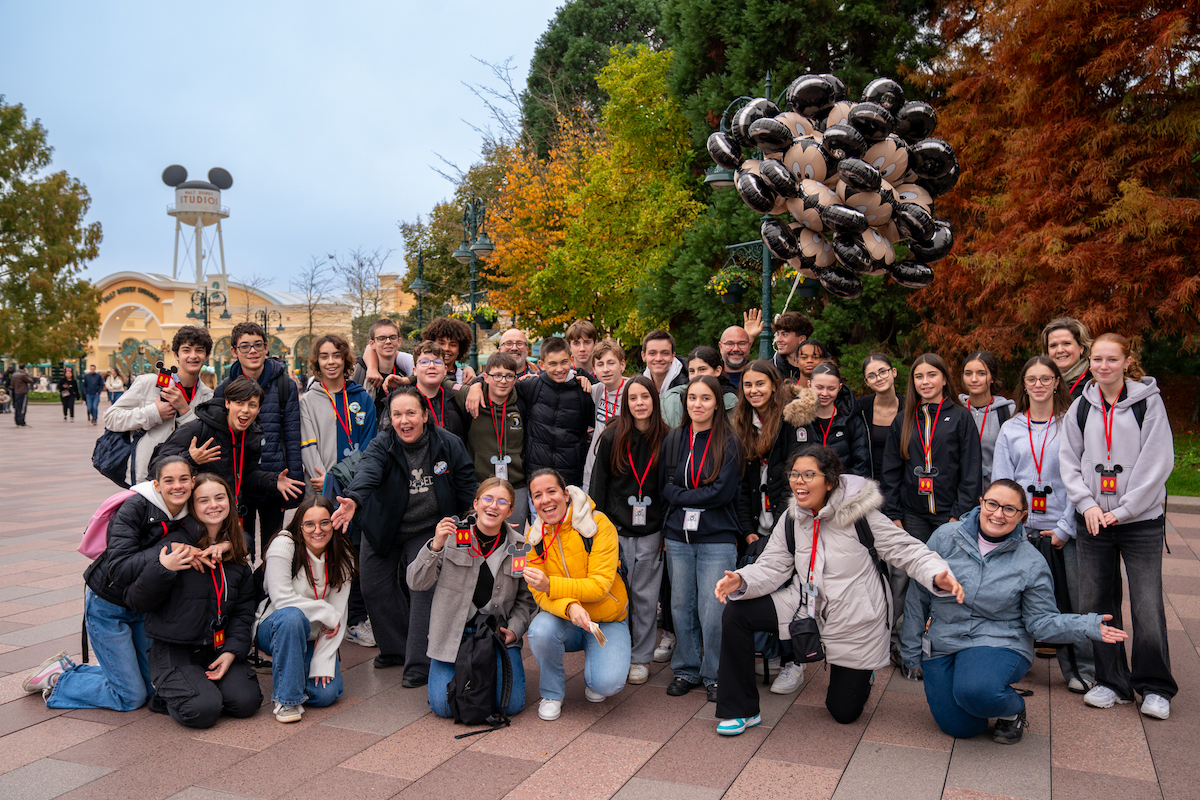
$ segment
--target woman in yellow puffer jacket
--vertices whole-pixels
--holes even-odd
[[[567,487],[561,475],[553,469],[535,471],[529,482],[530,495],[537,515],[531,522],[527,539],[534,549],[528,553],[524,576],[540,609],[528,627],[529,646],[538,664],[540,692],[539,717],[545,720],[557,720],[565,693],[564,652],[585,651],[585,697],[592,702],[601,702],[623,689],[630,665],[631,641],[626,619],[628,607],[627,591],[618,573],[619,549],[616,529],[604,514],[596,511],[593,501],[579,487]]]

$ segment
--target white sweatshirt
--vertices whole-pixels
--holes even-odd
[[[324,600],[316,597],[325,591],[325,559],[308,554],[316,587],[309,583],[305,570],[301,568],[293,578],[291,568],[295,545],[291,536],[285,531],[272,538],[265,557],[265,585],[270,601],[263,619],[279,608],[298,607],[313,626],[308,640],[316,642],[308,677],[333,677],[337,651],[345,635],[350,587],[349,581],[324,595]],[[322,635],[326,630],[336,628],[338,632],[331,638]]]

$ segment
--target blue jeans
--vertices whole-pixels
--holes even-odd
[[[1016,715],[1026,706],[1024,700],[1011,686],[1027,673],[1031,665],[1030,661],[1015,651],[1003,648],[975,647],[962,650],[950,656],[923,659],[924,686],[928,703],[938,726],[942,731],[956,738],[970,738],[986,730],[990,718]]]
[[[627,621],[597,623],[606,639],[606,645],[602,648],[592,633],[584,631],[569,621],[542,610],[533,619],[528,630],[528,641],[539,668],[539,688],[541,698],[560,700],[564,698],[566,681],[563,660],[564,652],[585,651],[584,677],[586,685],[594,691],[607,697],[616,694],[624,687],[630,666],[631,641]]]
[[[148,657],[150,642],[144,631],[144,614],[134,612],[105,600],[88,588],[85,592],[85,619],[90,645],[100,665],[85,664],[74,667],[61,674],[46,701],[47,707],[61,709],[105,708],[120,711],[134,710],[145,704],[154,691],[150,680]]]
[[[725,572],[736,568],[736,546],[732,544],[691,544],[667,538],[664,543],[671,586],[671,608],[677,643],[670,665],[676,677],[681,677],[692,683],[702,682],[707,686],[717,682],[721,639],[723,606],[714,596],[714,588]]]
[[[339,663],[335,660],[333,680],[324,687],[308,676],[316,642],[308,642],[312,625],[299,608],[290,607],[277,610],[260,623],[257,633],[258,646],[272,657],[272,701],[284,705],[306,705],[314,707],[329,706],[343,694],[343,683]]]
[[[84,396],[89,420],[98,420],[98,411],[100,398],[100,394],[88,394]]]
[[[453,663],[431,659],[428,683],[428,701],[431,709],[438,717],[449,718],[453,716],[447,701],[447,689],[455,674],[455,667]],[[508,658],[512,667],[513,681],[509,702],[505,712],[510,717],[522,711],[525,705],[525,692],[526,686],[520,646],[507,647]],[[503,687],[503,665],[497,657],[496,666],[496,704],[500,704]]]

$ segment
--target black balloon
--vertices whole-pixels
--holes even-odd
[[[837,161],[847,157],[859,158],[866,153],[868,146],[867,141],[859,131],[848,124],[842,123],[837,123],[828,127],[825,131],[820,145]]]
[[[926,242],[913,240],[909,245],[910,251],[918,258],[925,262],[932,262],[940,259],[949,254],[953,247],[953,234],[949,223],[941,220],[935,220],[935,230],[930,240]]]
[[[824,288],[833,295],[844,299],[855,299],[861,295],[863,288],[861,280],[854,274],[845,269],[835,266],[822,267],[814,266],[813,271]]]
[[[834,89],[833,99],[835,103],[846,99],[847,93],[845,84],[835,75],[831,73],[827,73],[820,76],[826,79]]]
[[[762,176],[743,169],[736,174],[735,185],[740,196],[749,207],[760,213],[770,213],[774,207],[778,197],[776,192]]]
[[[901,226],[911,239],[922,242],[930,242],[936,230],[934,219],[928,210],[915,203],[901,203],[898,208],[897,215]]]
[[[742,148],[731,134],[718,131],[710,135],[707,142],[707,149],[714,162],[723,167],[734,170],[739,168],[743,160]]]
[[[895,132],[911,144],[932,135],[937,125],[937,115],[935,109],[929,104],[923,101],[911,101],[903,105],[896,114],[896,121]]]
[[[820,213],[824,225],[839,233],[857,235],[868,229],[869,225],[866,215],[854,208],[840,204],[833,204],[820,207]]]
[[[809,74],[796,79],[786,90],[786,101],[789,108],[795,112],[811,118],[824,116],[836,101],[837,87],[824,76]]]
[[[893,115],[905,104],[904,90],[900,84],[893,80],[881,77],[874,80],[866,86],[863,93],[862,100],[879,104]]]
[[[856,192],[874,192],[880,189],[882,181],[879,171],[869,164],[859,158],[845,158],[840,161],[837,168],[838,174],[847,185]]]
[[[797,257],[800,251],[800,245],[796,236],[788,224],[777,219],[770,219],[763,222],[760,230],[762,239],[772,254],[781,259],[785,260]]]
[[[894,117],[881,104],[870,102],[860,102],[853,107],[848,116],[848,123],[861,133],[865,140],[869,142],[877,142],[883,140],[891,131],[894,124]]]
[[[933,178],[918,178],[917,184],[929,192],[931,196],[936,197],[941,195],[951,190],[957,184],[960,174],[960,169],[956,159],[944,176]]]
[[[859,235],[849,235],[840,233],[834,237],[832,244],[835,255],[840,263],[856,274],[864,274],[872,269],[872,260]]]
[[[795,198],[800,197],[800,188],[799,183],[791,171],[781,162],[775,159],[765,159],[759,167],[760,174],[773,189],[780,195],[787,198]]]
[[[730,123],[730,131],[739,144],[744,147],[755,147],[754,143],[749,134],[749,127],[759,119],[772,118],[781,112],[773,102],[766,98],[756,98],[735,112]]]
[[[909,288],[919,289],[927,287],[932,281],[934,277],[933,271],[928,265],[911,261],[898,261],[886,267],[892,278],[896,283]]]
[[[789,127],[785,124],[769,117],[763,117],[752,123],[748,129],[748,135],[758,148],[766,152],[781,152],[787,150],[793,143],[794,135]]]
[[[954,151],[950,144],[941,139],[935,138],[925,138],[909,146],[909,167],[921,178],[931,179],[945,176],[956,162]]]

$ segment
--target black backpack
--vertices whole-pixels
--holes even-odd
[[[1077,421],[1081,434],[1084,432],[1087,419],[1089,415],[1091,407],[1091,403],[1081,397],[1078,402],[1077,411]],[[1134,403],[1131,408],[1140,430],[1143,426],[1145,417],[1147,412],[1147,403],[1145,398]]]
[[[145,434],[145,430],[121,432],[105,429],[104,433],[97,439],[92,456],[92,464],[101,474],[123,488],[128,489],[137,473],[135,460],[137,444]]]
[[[474,621],[475,631],[464,638],[460,645],[454,666],[454,677],[447,686],[447,702],[456,724],[491,726],[484,729],[458,735],[456,739],[491,731],[511,724],[506,712],[510,701],[513,683],[513,671],[503,636],[499,632],[499,622],[495,616],[479,614]],[[496,702],[496,668],[497,658],[501,659],[503,685],[498,709]]]
[[[860,543],[867,550],[883,584],[885,599],[890,602],[891,593],[888,568],[886,563],[879,557],[874,544],[873,533],[868,522],[865,517],[858,519],[855,523],[856,532]],[[785,529],[786,542],[788,549],[794,556],[796,551],[794,520],[790,512],[785,517]]]

